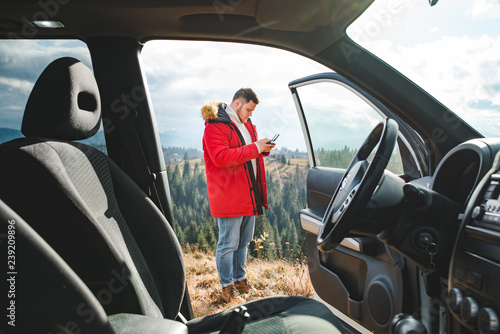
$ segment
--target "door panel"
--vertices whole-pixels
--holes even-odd
[[[318,167],[313,167],[308,172],[306,185],[307,187],[307,198],[308,208],[313,211],[318,215],[322,217],[329,203],[333,193],[336,189],[344,174],[345,170],[332,168]]]
[[[397,254],[393,254],[380,242],[374,237],[355,236],[344,239],[337,249],[329,253],[321,253],[316,246],[316,239],[323,215],[330,198],[325,192],[329,189],[334,189],[330,184],[340,182],[339,170],[323,168],[322,169],[312,168],[309,173],[312,177],[308,177],[308,202],[309,208],[300,211],[300,220],[302,228],[307,232],[306,240],[307,244],[308,264],[311,281],[318,296],[332,306],[369,330],[378,333],[389,333],[390,321],[395,315],[403,311],[403,287],[402,270],[405,262]]]
[[[367,255],[342,246],[332,252],[327,254],[319,252],[315,246],[316,236],[308,233],[307,240],[308,261],[311,280],[317,294],[325,301],[367,329],[376,333],[389,333],[390,321],[397,314],[402,312],[403,300],[402,273],[401,269],[402,262],[397,263],[395,259],[388,260],[384,249],[379,249],[376,256]]]
[[[302,227],[306,232],[307,249],[310,277],[317,295],[324,301],[348,317],[350,323],[355,323],[375,333],[389,333],[391,320],[397,314],[403,312],[404,276],[405,260],[389,249],[375,237],[369,237],[352,235],[345,239],[338,248],[329,253],[321,253],[316,246],[316,239],[324,214],[334,192],[343,178],[345,169],[361,144],[375,124],[387,117],[393,117],[386,108],[343,78],[336,74],[329,73],[295,81],[289,84],[298,110],[307,143],[311,166],[307,178],[307,208],[301,211],[299,219]],[[411,152],[402,158],[399,148],[394,151],[387,168],[398,175],[408,174],[407,164],[408,156],[419,156],[413,153],[416,144],[413,137],[407,137],[400,133],[398,144],[404,146],[403,152]],[[423,162],[411,159],[412,174],[418,173],[420,166]],[[401,132],[410,130],[405,126]]]

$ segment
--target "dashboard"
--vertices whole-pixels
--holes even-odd
[[[417,265],[424,275],[425,292],[429,297],[438,299],[446,304],[448,333],[500,333],[500,139],[485,138],[467,141],[450,150],[441,161],[432,178],[427,177],[412,181],[404,185],[405,200],[401,208],[402,212],[398,222],[378,235],[378,238]]]
[[[500,139],[476,139],[458,146],[445,156],[437,170],[431,186],[432,190],[458,203],[461,208],[459,218],[457,236],[451,253],[446,301],[449,312],[449,324],[452,333],[499,333],[500,297],[500,151]]]

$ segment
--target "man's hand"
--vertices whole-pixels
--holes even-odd
[[[271,143],[267,144],[272,140],[268,138],[264,138],[257,141],[254,143],[258,146],[259,150],[259,153],[268,153],[274,148],[276,144],[275,143]]]

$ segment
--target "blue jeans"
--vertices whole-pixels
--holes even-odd
[[[238,281],[246,278],[246,274],[245,267],[247,255],[247,246],[253,238],[255,225],[255,216],[238,217],[217,218],[219,230],[219,234],[216,252],[216,261],[220,284],[224,287],[231,285],[234,280]]]

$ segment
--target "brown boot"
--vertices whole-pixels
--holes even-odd
[[[245,279],[238,281],[235,282],[235,287],[239,292],[240,293],[247,293],[251,290],[253,290],[253,288],[246,278]]]
[[[234,285],[230,285],[226,287],[221,288],[223,289],[222,290],[221,298],[224,302],[229,303],[233,298],[235,294],[235,290]]]

